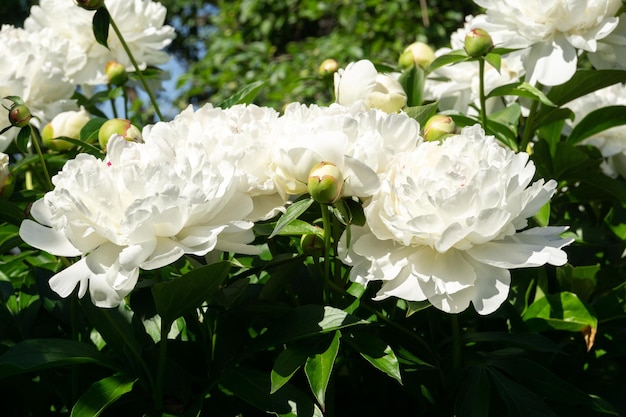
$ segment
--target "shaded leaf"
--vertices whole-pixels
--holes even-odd
[[[76,403],[72,409],[71,417],[98,417],[108,406],[112,404],[125,394],[131,391],[136,380],[126,376],[118,375],[102,379],[92,384]]]
[[[612,127],[624,125],[626,124],[626,106],[607,106],[591,112],[578,122],[569,135],[567,141],[572,144],[578,143],[596,134]]]
[[[423,127],[430,118],[436,114],[438,108],[439,102],[434,102],[429,104],[419,106],[409,107],[405,110],[408,116],[414,119]]]
[[[305,362],[308,356],[306,352],[298,348],[288,347],[280,353],[275,362],[271,372],[271,388],[270,393],[274,393],[290,380],[295,373]]]
[[[92,28],[96,41],[100,44],[107,48],[108,48],[108,39],[110,23],[111,18],[109,12],[106,7],[102,7],[97,9],[93,17],[92,24]]]
[[[398,80],[402,86],[407,96],[406,106],[409,107],[418,106],[422,104],[423,99],[424,81],[425,77],[424,70],[416,65],[415,64],[403,71]]]
[[[460,383],[460,389],[456,399],[455,408],[455,416],[460,417],[489,417],[491,390],[491,386],[487,369],[482,366],[471,366],[464,370]]]

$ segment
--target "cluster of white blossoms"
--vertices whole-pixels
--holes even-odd
[[[78,110],[78,105],[71,99],[78,85],[93,85],[106,83],[105,68],[109,61],[121,62],[130,71],[135,71],[119,40],[112,29],[109,34],[108,48],[97,43],[92,28],[94,12],[82,9],[71,0],[40,0],[39,5],[31,7],[30,16],[26,19],[24,29],[5,25],[0,32],[0,97],[16,96],[21,98],[34,116],[32,123],[41,128],[63,111]],[[169,60],[169,55],[163,50],[175,36],[173,28],[164,24],[166,12],[165,6],[152,0],[106,0],[105,4],[128,44],[141,68],[163,64]],[[5,150],[16,136],[18,129],[12,127],[0,135],[0,151]],[[11,104],[3,102],[0,111],[0,131],[9,126],[6,108]]]
[[[535,170],[526,153],[515,153],[500,146],[478,126],[465,128],[459,135],[446,138],[443,142],[425,142],[409,151],[396,153],[379,188],[365,207],[366,226],[351,228],[351,241],[346,241],[348,235],[344,234],[341,244],[341,256],[345,263],[352,266],[350,279],[365,285],[373,281],[383,281],[376,299],[393,296],[412,301],[427,301],[443,311],[455,313],[465,310],[471,302],[478,314],[488,314],[496,310],[507,298],[510,282],[509,268],[535,267],[546,264],[563,265],[568,259],[562,248],[573,240],[559,238],[565,227],[537,227],[522,231],[528,224],[527,220],[550,200],[557,182],[540,180],[531,184]]]
[[[579,53],[585,52],[594,57],[591,62],[604,63],[603,67],[609,66],[608,60],[626,62],[623,58],[626,51],[620,31],[625,28],[617,28],[621,18],[616,16],[622,5],[622,0],[524,0],[473,0],[476,4],[486,9],[486,14],[475,16],[471,26],[487,30],[498,47],[523,49],[525,53],[524,65],[526,70],[526,81],[533,85],[538,82],[544,85],[552,86],[564,83],[572,77],[577,67]],[[606,45],[602,46],[604,39]]]

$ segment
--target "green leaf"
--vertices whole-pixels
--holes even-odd
[[[97,117],[89,120],[82,128],[79,135],[80,140],[84,142],[88,142],[93,141],[97,139],[99,130],[102,125],[108,120],[104,118]]]
[[[555,107],[557,105],[549,99],[542,91],[531,85],[525,82],[516,82],[498,87],[497,87],[490,91],[486,98],[500,96],[515,96],[524,97],[539,101],[547,106]]]
[[[622,70],[597,70],[578,70],[572,78],[565,83],[551,88],[547,95],[550,100],[558,106],[561,106],[577,98],[588,94],[595,91],[617,83],[626,82],[626,71]]]
[[[410,107],[405,110],[408,116],[414,119],[423,127],[428,120],[434,115],[436,114],[439,102],[434,102],[429,104],[420,106]]]
[[[578,332],[587,327],[597,328],[597,318],[587,305],[574,293],[565,292],[554,294],[550,294],[533,302],[524,313],[522,317],[531,330],[540,331],[548,329],[571,331],[572,332]]]
[[[489,417],[489,413],[491,396],[491,387],[488,370],[482,366],[470,366],[464,370],[459,384],[461,388],[455,403],[455,416],[460,417]]]
[[[390,346],[374,335],[364,332],[356,332],[343,339],[351,346],[365,359],[373,366],[397,381],[402,385],[402,379],[399,366],[399,361]]]
[[[321,406],[323,412],[325,408],[325,397],[326,391],[332,372],[339,348],[340,344],[341,333],[337,330],[328,348],[323,352],[308,358],[305,364],[304,370],[311,389],[316,399]]]
[[[92,24],[92,28],[96,41],[100,44],[107,48],[108,48],[108,39],[110,22],[111,18],[109,12],[106,7],[100,7],[95,13],[93,17]]]
[[[28,125],[19,130],[16,140],[16,144],[19,151],[23,154],[29,154],[28,148],[28,144],[30,140],[32,126]]]
[[[575,294],[581,299],[586,301],[590,299],[597,285],[597,275],[601,269],[600,265],[594,265],[574,266],[567,264],[557,269],[557,279],[559,282],[561,289]]]
[[[288,347],[280,353],[275,362],[271,372],[271,388],[270,393],[274,393],[290,380],[297,370],[304,364],[308,357],[307,353],[301,349],[293,347]]]
[[[277,222],[275,227],[269,237],[269,239],[279,234],[281,230],[295,220],[301,215],[313,204],[314,200],[311,198],[307,198],[296,202],[288,206],[286,211],[280,218]]]
[[[624,125],[626,124],[626,106],[608,106],[591,112],[576,124],[569,136],[567,141],[572,144],[576,144],[589,137],[612,127]]]
[[[132,390],[134,383],[138,380],[129,378],[128,376],[117,375],[102,379],[92,384],[76,403],[72,409],[71,417],[97,417],[110,405],[116,401],[122,396]]]
[[[319,227],[298,219],[294,219],[288,224],[281,228],[280,231],[275,235],[288,236],[297,236],[305,234],[315,234],[323,238],[323,229]],[[254,229],[260,236],[269,236],[275,229],[277,223],[266,223],[264,224],[255,224]]]
[[[446,65],[450,65],[466,61],[471,59],[464,50],[454,50],[438,57],[429,65],[428,71],[431,72],[438,68]]]
[[[258,94],[261,89],[266,83],[263,81],[256,81],[246,86],[232,96],[221,102],[216,106],[223,108],[228,108],[233,106],[237,104],[250,104]]]
[[[425,75],[423,69],[414,64],[412,66],[403,71],[398,80],[402,86],[407,96],[406,106],[409,107],[422,105]]]
[[[485,57],[485,61],[491,65],[493,67],[499,72],[500,72],[501,66],[501,56],[500,54],[491,52],[492,53],[488,53]]]
[[[28,339],[17,344],[8,349],[0,358],[0,378],[4,378],[18,374],[69,365],[89,363],[114,369],[118,368],[92,345],[76,341],[59,339]]]
[[[230,262],[224,261],[208,265],[200,268],[194,269],[186,274],[167,282],[157,284],[152,288],[152,292],[155,302],[157,312],[165,323],[169,324],[173,323],[176,319],[192,311],[200,306],[218,291],[223,282],[228,276],[231,266]]]
[[[490,378],[501,397],[507,405],[509,411],[508,416],[517,417],[526,417],[530,416],[537,417],[558,417],[539,396],[529,390],[525,387],[514,381],[496,370],[490,369]]]

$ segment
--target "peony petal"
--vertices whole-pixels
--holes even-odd
[[[507,269],[497,268],[476,262],[471,262],[478,276],[475,286],[472,290],[472,303],[476,311],[482,315],[486,315],[496,311],[507,298],[508,296],[511,278],[510,273]]]
[[[557,35],[552,42],[537,43],[532,47],[527,59],[527,65],[528,71],[527,78],[527,82],[533,85],[538,82],[548,86],[553,86],[562,84],[569,80],[575,73],[577,65],[577,57],[575,48],[561,35]]]
[[[57,256],[73,257],[82,255],[81,251],[74,247],[62,232],[42,225],[26,218],[20,225],[19,234],[23,241],[31,246],[45,251]]]
[[[62,297],[66,298],[73,292],[77,284],[80,284],[78,296],[82,298],[86,291],[87,287],[88,281],[93,275],[89,268],[88,268],[86,260],[84,258],[53,276],[49,281],[50,288]]]

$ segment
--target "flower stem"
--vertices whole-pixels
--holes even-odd
[[[111,106],[114,119],[118,117],[115,100],[114,98],[110,98],[110,101],[109,99]],[[109,85],[108,90],[110,94],[111,90],[111,89]]]
[[[530,108],[528,117],[526,119],[522,140],[519,150],[525,152],[527,147],[531,140],[534,133],[534,129],[531,129],[532,125],[534,122],[536,112],[539,104],[538,100],[533,100]]]
[[[163,120],[163,117],[160,111],[158,104],[141,71],[138,64],[133,55],[130,49],[124,39],[118,27],[115,22],[111,15],[110,20],[110,24],[116,34],[122,45],[132,64],[143,86],[149,97],[155,111],[160,120]]]
[[[39,143],[40,139],[38,131],[31,126],[27,126],[30,130],[31,136],[31,140],[34,146],[39,158],[46,183],[47,188],[46,191],[52,190],[54,187],[52,183],[42,151]]]
[[[324,251],[323,255],[324,259],[323,266],[324,278],[325,298],[327,298],[329,293],[328,286],[331,281],[330,255],[331,243],[331,220],[330,215],[329,206],[324,204],[320,204],[321,209],[322,213],[322,217],[324,233]]]
[[[487,131],[487,125],[488,121],[486,107],[486,101],[484,81],[485,75],[485,59],[482,57],[478,60],[479,64],[479,91],[480,109],[480,113],[481,123],[485,131]]]

